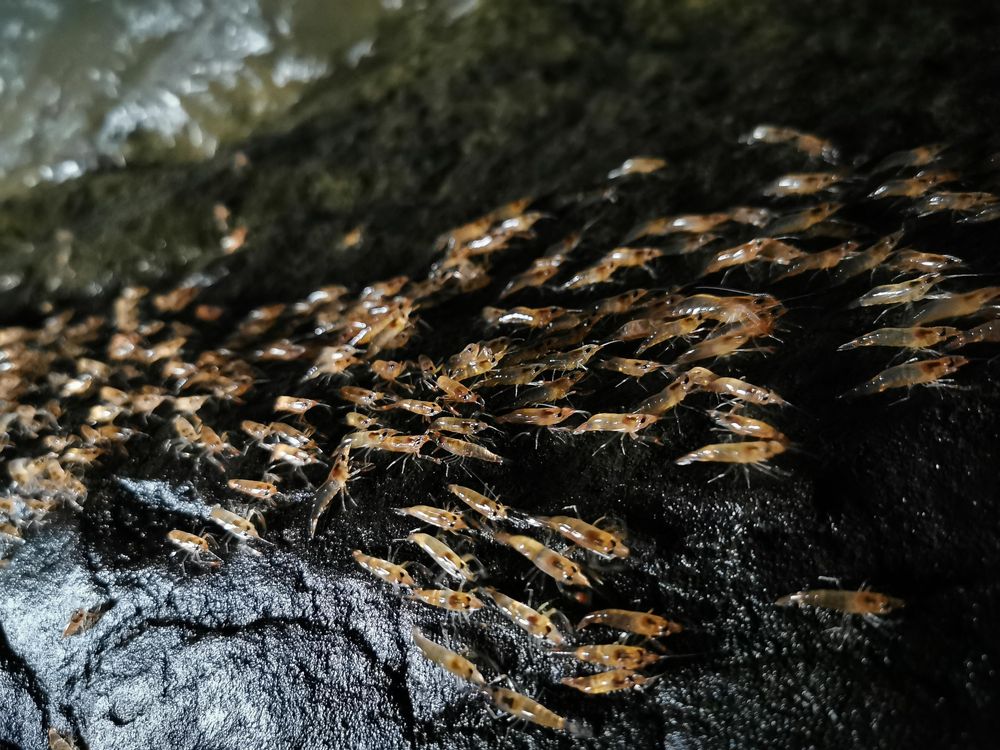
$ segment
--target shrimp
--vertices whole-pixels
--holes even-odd
[[[725,412],[717,410],[712,410],[707,413],[719,426],[737,435],[752,437],[761,440],[772,440],[784,443],[788,442],[787,437],[773,426],[763,421],[747,417],[730,412]]]
[[[416,544],[428,554],[442,569],[447,575],[457,580],[467,582],[474,582],[477,576],[468,562],[475,559],[473,556],[461,557],[442,541],[426,533],[413,532],[407,536],[407,540]]]
[[[523,393],[521,398],[517,399],[512,405],[515,408],[521,408],[532,404],[556,402],[565,398],[573,392],[573,388],[585,373],[581,371],[548,382],[544,382],[539,385],[529,389]]]
[[[553,321],[569,312],[564,308],[556,306],[540,308],[516,307],[508,310],[492,307],[483,307],[482,316],[487,326],[494,327],[500,325],[516,325],[531,328],[543,328],[549,325]]]
[[[570,541],[584,549],[591,551],[605,558],[625,558],[630,554],[630,550],[624,543],[621,535],[610,532],[576,518],[565,516],[535,516],[533,520],[558,533]]]
[[[326,406],[315,400],[301,397],[291,396],[279,396],[274,403],[274,411],[280,413],[289,413],[301,416],[317,406]]]
[[[210,508],[209,518],[232,536],[242,542],[247,542],[252,540],[265,541],[259,534],[255,526],[251,521],[216,504]]]
[[[668,636],[682,631],[683,627],[677,623],[650,612],[642,612],[619,609],[605,609],[588,613],[578,624],[576,629],[580,630],[595,625],[602,625],[610,628],[648,637],[655,637]]]
[[[428,659],[452,674],[481,688],[489,689],[486,681],[476,665],[464,657],[426,638],[415,626],[411,632],[414,641],[424,656]]]
[[[167,533],[167,540],[178,549],[170,555],[181,554],[192,560],[198,565],[206,567],[218,567],[222,564],[222,560],[210,550],[210,542],[214,541],[207,535],[201,536],[180,530],[173,530]]]
[[[935,160],[940,153],[946,149],[946,144],[935,143],[917,147],[909,150],[895,152],[884,158],[872,168],[871,172],[875,174],[894,169],[925,166]]]
[[[829,140],[791,128],[766,124],[757,126],[748,134],[739,140],[747,144],[765,143],[770,144],[790,144],[799,151],[813,159],[822,159],[829,162],[836,162],[839,157],[839,151]]]
[[[639,379],[651,373],[665,368],[666,366],[658,362],[647,360],[622,358],[620,357],[611,357],[602,361],[597,365],[599,368],[622,374],[631,377]]]
[[[386,398],[386,394],[380,392],[352,386],[344,386],[339,389],[338,393],[342,399],[359,406],[371,408],[377,408],[377,403]]]
[[[631,311],[649,292],[645,289],[638,288],[599,300],[590,307],[589,311],[594,317],[599,319],[607,316],[624,314]]]
[[[944,319],[965,317],[977,313],[987,304],[1000,297],[1000,286],[990,286],[959,294],[953,294],[948,297],[930,303],[921,308],[911,319],[911,323],[916,325],[934,322]]]
[[[586,587],[591,587],[590,582],[576,563],[550,549],[539,542],[529,537],[521,535],[513,535],[498,531],[493,533],[496,540],[511,547],[529,560],[541,571],[561,584]]]
[[[483,421],[470,418],[452,417],[438,417],[429,425],[429,429],[433,431],[442,431],[465,435],[475,435],[487,429],[491,429],[490,425]]]
[[[912,249],[903,249],[895,252],[892,257],[891,268],[902,273],[918,272],[925,273],[940,272],[962,268],[965,264],[963,260],[955,256],[923,252]]]
[[[883,305],[908,304],[922,299],[928,295],[934,286],[944,281],[946,277],[939,273],[929,273],[910,280],[897,283],[877,286],[850,304],[850,308]]]
[[[564,718],[548,709],[533,699],[509,689],[487,684],[485,689],[496,707],[515,718],[558,731],[564,731],[573,736],[580,737],[592,737],[592,730],[584,724]]]
[[[737,352],[755,336],[745,329],[734,329],[716,335],[697,343],[678,357],[675,361],[675,365],[681,365],[705,360],[725,357]]]
[[[910,362],[888,368],[867,382],[843,394],[840,398],[854,398],[881,393],[887,390],[923,384],[940,384],[942,378],[955,372],[970,361],[964,357],[954,355],[934,359]]]
[[[439,389],[444,393],[446,401],[464,404],[483,404],[483,398],[461,383],[445,375],[441,375],[436,382]]]
[[[506,595],[491,587],[480,587],[479,592],[487,596],[503,611],[505,615],[521,628],[534,637],[543,640],[555,646],[562,646],[565,642],[565,638],[548,616]]]
[[[584,645],[570,651],[556,653],[573,656],[580,661],[604,667],[623,669],[640,669],[654,664],[665,657],[640,646],[632,646],[616,643],[604,645]]]
[[[448,490],[471,508],[487,518],[494,521],[508,519],[510,508],[472,489],[456,484],[448,484]]]
[[[709,392],[732,397],[740,401],[757,405],[786,405],[787,403],[781,396],[769,389],[732,377],[708,377],[702,387]]]
[[[433,589],[413,588],[406,598],[416,601],[421,601],[432,606],[451,611],[466,612],[480,609],[483,605],[482,601],[474,595],[449,589]]]
[[[325,481],[317,490],[314,497],[309,523],[309,538],[312,539],[315,535],[319,520],[335,497],[340,496],[342,505],[347,494],[347,485],[352,476],[349,460],[351,444],[343,441],[337,448],[332,457],[330,471]]]
[[[808,208],[782,215],[768,226],[768,232],[773,235],[780,235],[801,233],[822,222],[839,211],[843,204],[832,202],[824,202]]]
[[[491,371],[475,383],[477,388],[524,385],[534,382],[537,376],[547,369],[547,365],[543,363],[535,363],[524,365],[514,365]]]
[[[847,614],[857,614],[869,616],[883,616],[905,606],[905,601],[883,594],[864,590],[852,591],[833,589],[815,589],[802,591],[779,598],[775,603],[782,606],[816,607],[835,610]]]
[[[686,338],[702,327],[706,321],[706,317],[699,314],[694,314],[676,320],[657,322],[653,324],[651,332],[637,348],[636,353],[641,354],[653,347],[673,338]]]
[[[837,184],[842,181],[843,175],[832,172],[810,172],[808,173],[794,173],[783,175],[771,183],[762,191],[763,195],[777,197],[811,195],[822,191]]]
[[[940,191],[924,197],[913,205],[912,211],[919,216],[923,216],[942,211],[953,211],[961,213],[980,211],[1000,201],[1000,197],[990,193],[980,192],[962,192]]]
[[[432,417],[445,411],[445,410],[438,402],[405,398],[407,399],[398,399],[388,404],[378,407],[373,407],[383,411],[399,409],[415,414],[426,417]]]
[[[470,458],[495,463],[503,463],[505,459],[484,447],[477,444],[445,436],[439,433],[434,433],[433,439],[438,446],[452,455],[462,458]]]
[[[642,414],[649,414],[659,416],[672,409],[680,403],[699,386],[690,371],[680,375],[661,391],[648,398],[634,408],[633,413]]]
[[[707,275],[723,269],[741,265],[745,265],[759,259],[766,259],[786,266],[795,259],[802,255],[802,251],[782,241],[770,238],[757,238],[736,246],[717,251],[711,255],[708,262],[702,271],[702,275]]]
[[[584,676],[562,678],[560,683],[591,695],[605,694],[639,687],[655,679],[647,677],[631,669],[622,668],[606,671]]]
[[[347,435],[342,439],[342,443],[348,443],[352,448],[365,449],[376,449],[384,445],[387,440],[398,434],[398,431],[390,428],[382,428],[375,430],[370,430],[354,432]]]
[[[720,225],[732,220],[729,212],[718,212],[709,214],[697,214],[654,218],[636,226],[625,237],[624,242],[630,242],[643,237],[652,236],[662,236],[677,233],[684,233],[699,234],[708,232]]]
[[[370,367],[373,373],[382,380],[391,384],[399,385],[408,390],[412,390],[412,386],[397,382],[401,376],[405,374],[408,366],[406,362],[377,359],[370,363]]]
[[[100,620],[110,607],[112,603],[107,603],[90,609],[84,608],[79,608],[72,613],[70,619],[63,632],[62,637],[65,638],[84,633],[94,627]]]
[[[950,170],[941,170],[937,171],[922,172],[911,178],[891,180],[879,185],[868,197],[876,200],[894,197],[904,197],[917,198],[923,196],[932,188],[938,185],[959,179],[958,173]]]
[[[836,267],[842,262],[857,255],[857,249],[861,244],[856,241],[847,241],[826,250],[817,252],[804,254],[793,260],[777,274],[777,280],[793,277],[809,271],[826,270]]]
[[[610,171],[606,177],[610,180],[618,179],[627,175],[638,174],[647,174],[664,169],[668,164],[663,158],[649,157],[633,157],[626,160],[618,167]]]
[[[1000,342],[1000,319],[994,319],[966,331],[959,331],[954,334],[954,339],[944,348],[951,350],[975,343],[996,343]]]
[[[268,501],[281,493],[273,483],[243,479],[231,479],[226,483],[229,488],[246,495],[256,500],[264,501]]]
[[[415,582],[403,565],[398,565],[385,560],[367,555],[356,549],[352,551],[352,555],[356,562],[364,569],[382,580],[395,586],[416,587]]]
[[[442,509],[425,505],[415,505],[406,507],[396,508],[395,512],[401,515],[413,517],[424,522],[447,531],[456,532],[470,528],[461,515]]]
[[[347,413],[344,418],[344,423],[351,427],[361,430],[369,430],[378,426],[379,423],[376,417],[352,411]]]
[[[345,372],[351,367],[362,364],[362,360],[355,356],[358,351],[355,347],[347,345],[327,347],[322,348],[311,366],[303,377],[302,381],[322,377],[339,375]]]
[[[769,459],[786,451],[787,445],[783,442],[776,440],[759,440],[730,443],[710,444],[684,455],[674,461],[678,465],[689,465],[695,462],[716,462],[747,465],[751,464],[764,465]]]
[[[945,340],[959,335],[959,329],[952,327],[943,326],[933,327],[921,327],[917,326],[906,328],[882,328],[860,336],[838,347],[838,352],[868,346],[877,346],[910,349],[915,350],[931,348]]]
[[[561,423],[579,411],[568,407],[543,407],[541,408],[526,408],[515,410],[506,414],[496,417],[495,421],[499,423],[544,426],[553,426]]]
[[[596,431],[619,432],[626,434],[634,438],[638,432],[655,423],[659,419],[658,415],[647,413],[600,413],[594,415],[573,430],[573,434],[579,434]]]

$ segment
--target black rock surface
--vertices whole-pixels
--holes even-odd
[[[504,466],[448,468],[382,460],[350,486],[356,505],[331,515],[314,541],[307,540],[308,499],[301,492],[269,516],[262,556],[232,545],[220,570],[204,571],[171,557],[162,537],[171,528],[201,529],[209,505],[227,496],[214,469],[165,455],[155,440],[136,446],[114,471],[94,473],[84,514],[67,511],[35,530],[0,577],[0,744],[41,749],[49,725],[77,735],[82,747],[274,748],[659,747],[995,747],[1000,659],[1000,520],[1000,390],[995,347],[975,349],[956,390],[915,389],[903,402],[890,395],[845,403],[835,397],[890,364],[881,350],[836,353],[837,345],[871,328],[871,315],[844,307],[869,287],[860,279],[836,291],[806,280],[778,292],[790,308],[775,355],[742,359],[736,369],[789,399],[779,425],[800,447],[778,461],[789,476],[713,479],[718,469],[674,466],[678,454],[713,440],[707,421],[686,410],[663,424],[662,446],[604,441],[598,436],[503,439]],[[127,241],[151,255],[161,234],[181,246],[190,239],[194,206],[208,219],[213,201],[247,205],[256,247],[218,261],[202,236],[198,261],[228,273],[206,300],[233,306],[221,328],[255,305],[298,298],[322,282],[360,283],[391,271],[424,269],[433,236],[507,198],[559,189],[549,200],[593,189],[606,170],[635,153],[663,153],[673,164],[663,175],[625,184],[618,204],[576,209],[573,220],[597,219],[590,249],[608,247],[638,219],[665,212],[708,211],[753,200],[762,183],[802,164],[780,150],[745,150],[735,138],[763,119],[828,133],[858,160],[931,140],[955,141],[955,159],[980,189],[997,189],[995,171],[986,170],[998,93],[991,86],[986,6],[953,10],[905,2],[866,10],[849,3],[743,6],[557,3],[545,11],[525,2],[476,12],[455,26],[400,45],[428,56],[404,64],[378,60],[351,85],[350,109],[318,90],[298,130],[246,144],[254,172],[234,177],[226,163],[115,172],[48,190],[59,197],[39,220],[32,243],[65,223],[78,235],[83,265],[91,243]],[[582,518],[614,516],[626,523],[633,553],[626,565],[606,570],[594,604],[652,608],[684,623],[687,631],[668,640],[673,653],[696,655],[670,664],[648,690],[605,698],[581,696],[553,684],[577,671],[567,659],[546,654],[489,607],[464,621],[411,602],[356,567],[352,548],[408,559],[399,539],[415,526],[388,509],[446,496],[448,481],[489,484],[511,506],[548,514],[573,504]],[[576,740],[535,727],[509,727],[487,715],[485,698],[424,660],[409,640],[412,625],[455,647],[472,647],[491,676],[504,673],[550,708],[591,724],[595,739]],[[829,613],[774,607],[780,595],[822,584],[821,575],[902,597],[907,607],[878,625]],[[980,274],[1000,273],[996,226],[906,218],[907,244],[963,257]],[[525,264],[498,266],[496,284],[482,294],[427,311],[420,346],[441,356],[486,335],[476,316],[504,278]],[[323,209],[304,184],[341,168],[366,186]],[[213,414],[222,429],[265,414],[284,383],[279,373],[247,406]],[[4,206],[4,242],[27,241],[20,234],[48,199],[31,195]],[[476,549],[497,582],[523,589],[524,561],[496,548]],[[42,264],[3,317],[32,321],[48,269]],[[74,608],[113,602],[94,630],[71,638],[59,637]],[[886,232],[898,226],[899,208],[854,207],[849,219]],[[643,389],[608,384],[578,404],[632,403]],[[353,258],[332,253],[334,239],[359,222],[369,238]],[[115,201],[139,185],[135,206],[106,206],[108,184]],[[81,289],[58,288],[45,297],[80,302]],[[588,608],[561,598],[559,605],[573,621]],[[173,257],[157,270],[169,279],[185,268]],[[535,601],[559,595],[535,579]],[[560,235],[542,225],[537,247]],[[262,468],[261,458],[239,458],[241,468]],[[124,260],[119,281],[137,278]],[[433,57],[454,45],[454,60]],[[960,37],[970,20],[981,30]]]

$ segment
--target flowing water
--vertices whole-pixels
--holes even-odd
[[[0,0],[0,197],[44,181],[70,179],[95,166],[153,158],[192,159],[211,155],[221,142],[247,135],[253,128],[287,110],[313,80],[353,65],[372,51],[378,19],[398,9],[404,0]]]

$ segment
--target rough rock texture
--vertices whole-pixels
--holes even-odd
[[[1000,464],[1000,393],[994,347],[961,373],[962,391],[917,390],[901,404],[888,397],[846,404],[833,398],[888,364],[884,351],[834,352],[835,346],[869,328],[870,315],[843,310],[847,300],[868,288],[860,282],[835,293],[804,281],[781,292],[792,308],[778,356],[746,360],[744,375],[775,388],[797,407],[782,412],[781,427],[802,446],[780,462],[790,477],[710,480],[717,469],[672,465],[679,452],[711,441],[706,421],[684,414],[663,430],[666,447],[613,444],[595,453],[601,438],[518,440],[502,444],[510,465],[473,470],[511,505],[547,513],[574,503],[583,518],[617,515],[631,531],[632,559],[607,575],[597,601],[654,608],[684,621],[690,632],[671,638],[675,652],[700,656],[675,663],[650,690],[605,699],[581,697],[551,684],[574,669],[533,646],[491,609],[457,622],[401,597],[355,567],[350,549],[385,550],[413,527],[386,508],[444,495],[441,469],[383,461],[351,487],[358,505],[332,517],[314,543],[306,543],[303,497],[270,516],[264,556],[231,549],[220,571],[202,572],[169,557],[162,540],[171,527],[196,528],[220,487],[211,467],[199,472],[147,445],[114,476],[99,477],[82,516],[67,513],[37,531],[0,576],[0,742],[12,747],[43,748],[48,725],[72,730],[90,748],[365,747],[468,748],[503,742],[516,747],[991,747],[996,743],[1000,606],[997,468]],[[131,259],[148,256],[156,274],[175,274],[185,249],[212,264],[211,203],[222,200],[250,223],[250,248],[216,266],[230,273],[210,294],[238,310],[275,299],[294,299],[321,282],[419,268],[436,233],[523,192],[584,190],[625,156],[652,150],[677,163],[661,178],[638,182],[601,225],[594,245],[613,241],[639,217],[744,203],[763,182],[797,163],[735,146],[735,137],[760,120],[784,121],[833,135],[849,154],[876,154],[934,139],[958,142],[966,170],[997,144],[979,140],[998,108],[984,42],[956,29],[985,19],[973,4],[956,10],[902,3],[867,10],[848,3],[758,6],[558,3],[545,10],[527,2],[482,9],[449,28],[418,25],[398,30],[400,58],[376,60],[342,91],[317,91],[296,131],[247,143],[252,169],[236,176],[225,159],[194,168],[156,167],[97,175],[4,205],[0,241],[45,247],[55,227],[69,227],[79,242],[78,278],[52,294],[76,300],[105,259],[94,248],[136,249],[118,257],[123,279],[144,275]],[[423,660],[408,641],[412,624],[476,652],[550,707],[593,724],[598,738],[581,743],[535,728],[507,728],[487,715],[483,698]],[[908,607],[880,627],[819,612],[776,608],[773,600],[828,575],[903,597]],[[963,256],[977,272],[998,273],[995,226],[961,226],[934,218],[909,225],[908,243]],[[444,352],[483,333],[470,319],[483,302],[475,299],[427,313],[426,346]],[[115,603],[89,634],[59,638],[71,610],[102,600]],[[360,222],[369,238],[354,258],[331,250],[341,233]],[[514,556],[489,549],[483,561],[515,582],[526,569]],[[224,427],[267,410],[253,405],[221,417]],[[887,213],[851,218],[892,229]],[[587,609],[562,601],[572,620]],[[41,263],[32,277],[41,283],[51,269]],[[622,404],[642,391],[621,387]],[[471,479],[455,466],[449,481]],[[15,306],[31,298],[16,289]]]

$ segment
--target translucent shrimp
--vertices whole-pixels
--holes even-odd
[[[574,429],[572,434],[579,434],[598,431],[611,432],[619,432],[630,436],[634,438],[638,432],[655,423],[659,419],[658,415],[647,413],[600,413],[592,416],[585,422]]]
[[[901,229],[880,239],[867,249],[847,257],[835,267],[832,273],[832,284],[839,284],[861,274],[874,269],[887,260],[903,236],[904,230]]]
[[[842,204],[833,202],[826,202],[801,210],[782,215],[768,226],[768,232],[773,235],[794,234],[803,232],[831,217],[842,208]]]
[[[624,375],[628,377],[639,379],[649,374],[666,368],[664,364],[651,360],[633,359],[617,357],[611,357],[598,363],[597,367]]]
[[[775,440],[757,440],[740,442],[712,444],[704,446],[675,460],[676,465],[689,465],[696,462],[714,462],[744,465],[755,465],[762,466],[770,459],[786,451],[788,446],[783,442]]]
[[[902,304],[907,304],[921,300],[928,295],[935,286],[947,278],[941,273],[929,273],[907,281],[877,286],[851,303],[849,307],[859,307]]]
[[[478,591],[490,598],[515,624],[534,637],[546,641],[553,646],[562,646],[565,642],[565,638],[548,616],[506,595],[491,587],[482,587]]]
[[[548,368],[544,362],[524,365],[514,365],[497,369],[486,374],[474,384],[478,388],[526,385],[535,381],[538,376]]]
[[[585,373],[581,371],[538,385],[527,390],[511,405],[515,408],[525,407],[533,404],[558,402],[573,393],[573,388]]]
[[[351,386],[343,386],[338,391],[339,396],[346,401],[361,406],[369,408],[375,408],[379,402],[386,398],[386,394],[359,387]]]
[[[329,507],[335,497],[341,497],[342,508],[347,492],[347,485],[352,477],[352,473],[350,465],[350,454],[351,444],[347,442],[341,442],[331,458],[331,466],[328,476],[315,492],[309,523],[309,539],[314,538],[320,518]]]
[[[747,264],[756,260],[766,260],[784,265],[788,265],[803,254],[801,250],[781,241],[770,238],[757,238],[733,247],[722,249],[712,254],[702,272],[705,275],[724,269]]]
[[[709,359],[722,358],[740,351],[742,347],[753,339],[756,335],[740,328],[719,333],[696,344],[676,358],[675,365],[682,365]]]
[[[503,463],[505,459],[480,445],[454,438],[438,433],[434,433],[432,438],[438,447],[459,458],[469,458],[494,463]]]
[[[827,270],[835,267],[845,260],[855,256],[860,243],[856,241],[848,241],[826,250],[804,254],[793,260],[783,269],[779,270],[775,278],[779,280],[796,276],[810,271]]]
[[[485,307],[482,312],[482,316],[487,326],[509,325],[533,328],[542,328],[547,326],[554,320],[569,312],[564,308],[555,306],[540,308],[517,307],[506,310],[493,307]]]
[[[965,357],[954,355],[934,359],[910,362],[888,368],[867,382],[843,394],[840,398],[854,398],[882,393],[887,390],[925,384],[940,384],[943,378],[955,372],[969,361]]]
[[[394,410],[401,410],[426,417],[433,417],[445,411],[444,407],[440,404],[434,401],[430,401],[406,398],[407,399],[397,399],[389,403],[377,408],[383,411]]]
[[[259,501],[269,501],[280,494],[279,488],[272,483],[254,480],[240,479],[231,479],[226,483],[229,488],[248,496]]]
[[[615,643],[603,645],[583,645],[570,651],[556,652],[565,655],[570,655],[583,662],[609,668],[638,670],[654,664],[665,657],[642,647]]]
[[[946,148],[945,144],[936,143],[917,147],[909,150],[895,152],[884,158],[871,169],[873,174],[895,169],[924,166],[934,161]]]
[[[433,431],[452,432],[450,433],[465,435],[475,435],[488,429],[492,429],[490,425],[484,421],[470,418],[454,417],[438,417],[430,423],[429,429]]]
[[[843,175],[835,172],[809,172],[807,173],[790,173],[778,178],[762,190],[763,195],[777,197],[811,195],[825,190],[843,181]]]
[[[416,544],[428,554],[442,569],[447,575],[457,580],[465,582],[473,582],[478,578],[469,563],[476,558],[470,556],[462,557],[456,553],[447,545],[437,538],[425,533],[414,532],[406,536],[407,540]]]
[[[167,535],[168,541],[178,549],[170,555],[181,554],[198,565],[206,567],[219,567],[223,561],[210,549],[211,538],[206,535],[201,536],[180,530],[171,530]]]
[[[496,707],[515,718],[558,731],[564,731],[575,737],[593,737],[591,728],[579,722],[567,719],[553,712],[533,699],[509,689],[487,684],[485,689]]]
[[[787,437],[773,426],[763,421],[733,413],[716,410],[712,410],[707,413],[719,426],[733,434],[755,438],[759,440],[773,440],[785,443],[789,442]]]
[[[413,588],[405,597],[411,600],[422,602],[432,606],[450,611],[465,613],[480,609],[483,605],[482,601],[475,596],[471,594],[450,589],[435,589]]]
[[[682,631],[683,627],[677,623],[650,612],[643,612],[620,609],[605,609],[588,613],[578,624],[576,629],[581,630],[590,626],[599,625],[618,630],[648,637],[659,637],[668,636]]]
[[[818,136],[803,132],[792,128],[766,124],[762,124],[755,127],[751,132],[740,139],[742,143],[753,144],[759,143],[776,144],[788,144],[811,158],[824,160],[830,162],[836,162],[839,157],[838,149],[829,141]]]
[[[634,413],[660,416],[678,405],[692,392],[697,389],[698,384],[689,371],[680,375],[661,391],[646,399],[634,408]]]
[[[710,378],[706,377],[703,386],[704,390],[721,395],[728,396],[740,401],[757,405],[786,405],[787,403],[780,395],[769,389],[732,377],[716,377]]]
[[[925,196],[914,204],[912,209],[919,217],[943,211],[953,211],[961,213],[979,211],[1000,201],[1000,197],[990,193],[980,192],[962,192],[941,191]]]
[[[572,415],[579,413],[579,411],[568,407],[543,407],[539,408],[526,408],[515,410],[506,414],[496,417],[495,421],[499,423],[540,426],[552,426],[560,424]]]
[[[415,582],[404,566],[395,564],[385,560],[367,555],[358,550],[353,550],[352,555],[356,562],[364,569],[386,582],[396,586],[415,587]]]
[[[469,388],[457,381],[445,375],[440,375],[436,382],[437,386],[442,392],[446,401],[463,404],[483,404],[483,399]]]
[[[952,341],[944,347],[945,349],[952,350],[971,344],[978,343],[996,343],[1000,342],[1000,319],[994,319],[966,331],[956,332]]]
[[[69,621],[62,634],[63,638],[71,637],[86,632],[94,627],[100,620],[110,607],[109,603],[91,608],[80,608],[74,611],[71,615]]]
[[[781,606],[815,607],[835,610],[847,614],[856,614],[870,616],[886,616],[895,610],[905,606],[905,601],[883,594],[865,590],[855,591],[832,589],[815,589],[802,591],[779,598],[775,603]]]
[[[274,411],[278,413],[289,413],[301,416],[312,409],[321,406],[326,406],[317,400],[294,396],[279,396],[274,403]]]
[[[395,512],[401,515],[413,517],[423,522],[448,531],[457,532],[469,528],[462,516],[447,510],[425,505],[417,505],[405,507],[396,508]]]
[[[534,516],[533,520],[556,532],[580,547],[606,558],[625,558],[630,554],[630,550],[624,543],[622,536],[583,521],[577,518],[565,516]]]
[[[890,180],[878,186],[868,197],[877,200],[894,197],[904,197],[915,198],[923,196],[932,188],[940,184],[954,181],[960,178],[959,173],[949,170],[925,171],[911,178]]]
[[[916,350],[933,348],[942,342],[959,334],[959,329],[952,327],[943,326],[933,327],[923,327],[915,326],[907,328],[883,328],[867,333],[848,342],[838,347],[838,351],[844,351],[862,347],[874,346],[898,348]]]
[[[977,313],[987,304],[1000,297],[1000,285],[982,288],[959,294],[953,294],[946,298],[931,302],[924,306],[912,317],[910,322],[915,325],[922,325],[945,319],[965,317]]]
[[[560,682],[564,685],[568,686],[590,695],[600,695],[640,687],[654,679],[641,674],[631,669],[621,668],[584,676],[562,678]]]
[[[510,508],[472,489],[456,484],[448,484],[448,490],[471,508],[487,518],[495,521],[508,519]]]
[[[625,237],[625,242],[630,242],[643,237],[652,236],[662,236],[677,233],[686,233],[699,234],[710,231],[716,227],[732,220],[729,212],[716,212],[718,213],[685,215],[670,217],[658,217],[642,223],[633,228]]]
[[[489,689],[486,681],[476,665],[464,657],[426,638],[415,626],[411,632],[414,641],[422,653],[426,658],[444,669],[459,678],[481,688]]]
[[[661,170],[667,166],[667,162],[663,158],[650,157],[634,157],[627,159],[618,167],[610,171],[606,177],[610,180],[614,180],[628,175],[639,174],[647,174]]]
[[[210,508],[209,518],[217,524],[231,536],[244,543],[251,541],[265,541],[259,534],[256,527],[251,521],[216,504]]]
[[[592,305],[589,310],[591,314],[597,318],[601,318],[613,315],[620,315],[630,312],[642,299],[648,295],[648,290],[637,288],[609,297],[600,300]]]
[[[941,272],[963,268],[965,264],[963,260],[955,256],[924,252],[912,249],[904,249],[894,252],[891,261],[888,265],[893,269],[901,273],[908,273],[912,272],[927,273]]]
[[[539,542],[529,537],[521,535],[513,535],[497,531],[492,534],[498,542],[505,544],[521,554],[534,564],[538,569],[561,584],[585,587],[590,587],[590,582],[576,563],[550,549]]]

